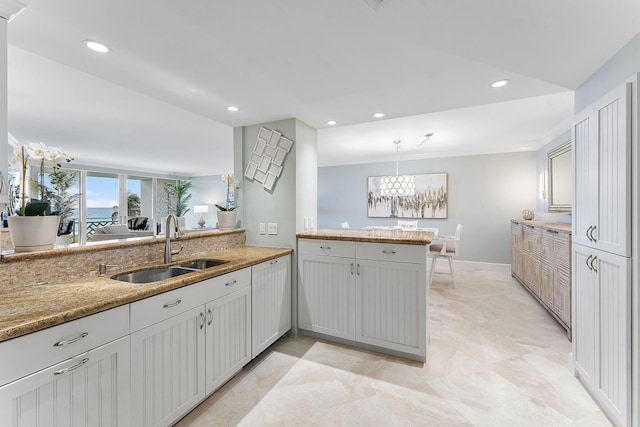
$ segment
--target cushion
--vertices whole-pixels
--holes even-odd
[[[107,225],[103,227],[104,233],[107,234],[118,234],[129,233],[130,231],[127,225],[121,224],[117,224],[119,225]]]

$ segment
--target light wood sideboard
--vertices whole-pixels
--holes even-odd
[[[539,221],[511,220],[511,231],[512,276],[519,281],[566,330],[569,338],[571,338],[571,224],[550,224]]]

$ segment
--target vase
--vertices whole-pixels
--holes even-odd
[[[535,218],[535,214],[534,210],[530,209],[525,209],[524,211],[523,209],[522,215],[523,219],[528,220],[533,220],[534,216]]]
[[[236,219],[237,213],[234,211],[218,211],[217,214],[218,222],[218,226],[220,230],[234,229],[236,224]]]
[[[60,217],[55,215],[49,216],[12,216],[8,217],[8,222],[11,238],[16,252],[26,252],[53,249],[56,240],[59,224]]]

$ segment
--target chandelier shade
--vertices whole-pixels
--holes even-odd
[[[381,182],[381,195],[386,196],[406,196],[415,194],[415,176],[411,175],[396,175],[394,176],[383,176]]]

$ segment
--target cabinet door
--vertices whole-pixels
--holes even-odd
[[[598,211],[598,221],[592,234],[596,242],[595,247],[602,250],[624,256],[630,256],[630,241],[628,237],[630,228],[631,210],[630,198],[631,192],[631,155],[630,104],[631,83],[620,86],[599,101],[594,107],[597,121],[598,161],[599,180],[598,187],[598,204],[592,207]]]
[[[523,250],[523,279],[525,284],[535,295],[540,296],[540,255],[539,244],[540,230],[534,226],[528,225],[523,226],[523,239],[524,243]]]
[[[197,307],[131,334],[131,369],[132,407],[132,426],[167,426],[173,423],[205,397],[205,368],[204,364],[205,320],[203,307]]]
[[[571,270],[571,235],[563,233],[557,233],[554,239],[554,260],[553,283],[553,302],[552,309],[567,326],[571,327],[571,288],[570,284]]]
[[[272,344],[279,338],[291,329],[291,305],[290,254],[252,267],[252,326],[251,330],[252,342],[252,359]]]
[[[573,147],[572,151],[574,170],[574,184],[572,225],[573,229],[573,238],[575,243],[588,246],[592,243],[587,233],[597,222],[598,184],[598,151],[595,127],[592,107],[575,116],[572,129]]]
[[[513,274],[522,280],[523,276],[523,258],[522,254],[523,246],[523,232],[521,223],[511,222],[511,255],[512,259],[511,262],[512,274]]]
[[[0,388],[0,418],[4,426],[130,426],[130,385],[129,381],[130,369],[129,337],[125,337],[23,378]]]
[[[425,264],[418,264],[365,260],[357,260],[356,301],[356,341],[425,357],[426,352],[427,322],[427,312],[426,271]]]
[[[630,415],[631,377],[631,312],[630,259],[574,244],[574,300],[575,304],[574,331],[574,354],[577,372],[581,380],[592,392],[606,412],[621,425],[627,425]]]
[[[540,230],[539,245],[538,251],[540,260],[539,283],[540,292],[539,296],[542,302],[548,307],[553,309],[554,283],[555,254],[554,247],[554,232],[546,229]]]
[[[211,393],[223,384],[251,360],[251,287],[247,286],[237,291],[208,303],[206,307],[206,368],[206,394]]]
[[[630,256],[630,239],[628,238],[631,221],[631,206],[630,202],[631,190],[631,135],[630,104],[631,84],[628,83],[620,86],[595,103],[593,107],[576,116],[573,127],[574,152],[574,242],[623,256]]]
[[[299,259],[298,306],[299,328],[350,340],[355,340],[355,260],[351,258],[332,257],[300,254]]]

